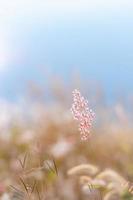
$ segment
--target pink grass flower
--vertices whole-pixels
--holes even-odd
[[[89,109],[88,105],[88,101],[82,96],[81,96],[80,92],[76,89],[75,89],[72,94],[73,94],[73,102],[72,106],[71,111],[75,120],[77,120],[79,124],[79,129],[81,137],[81,140],[87,140],[89,138],[90,134],[90,129],[92,125],[92,121],[93,121],[95,115],[93,111],[90,109]]]

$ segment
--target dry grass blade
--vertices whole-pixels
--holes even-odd
[[[32,194],[33,193],[37,184],[37,182],[35,180],[32,188],[31,193]]]
[[[11,200],[25,200],[25,197],[23,193],[21,192],[22,193],[15,191],[14,191],[12,195]]]
[[[25,170],[26,161],[28,156],[28,152],[27,152],[24,157],[23,163],[23,167]]]
[[[18,158],[18,160],[23,170],[25,169],[26,162],[28,155],[28,153],[26,153],[24,157],[23,162],[22,161],[22,160]]]
[[[21,160],[21,159],[18,158],[18,160],[22,168],[23,170],[24,168],[23,169],[23,164]]]
[[[55,175],[55,169],[54,171],[53,167],[51,167],[48,161],[45,161],[45,163],[48,167],[50,171],[51,170]]]
[[[38,188],[36,186],[37,196],[38,194],[38,199],[41,200],[40,194]]]
[[[16,191],[22,191],[20,190],[14,186],[12,185],[10,185],[11,188]]]
[[[11,185],[10,187],[13,189],[11,200],[24,200],[25,198],[24,192],[15,187]]]
[[[56,174],[58,177],[58,171],[56,163],[54,159],[53,158],[53,162]]]
[[[26,185],[24,181],[20,176],[19,178],[20,180],[25,189],[25,190],[27,193],[28,195],[28,190]]]

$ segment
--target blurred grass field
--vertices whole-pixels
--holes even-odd
[[[122,99],[117,100],[115,103],[107,104],[100,91],[93,95],[89,93],[87,87],[83,92],[88,98],[91,107],[93,107],[96,114],[96,119],[92,127],[90,140],[86,142],[81,142],[77,125],[73,119],[70,110],[72,101],[71,90],[60,87],[56,87],[51,93],[54,100],[53,101],[49,100],[45,101],[39,96],[41,96],[38,90],[33,92],[32,101],[28,100],[23,103],[23,105],[9,104],[3,104],[3,111],[0,118],[0,195],[2,200],[14,199],[32,199],[65,200],[80,200],[89,199],[89,197],[83,192],[77,177],[69,177],[67,173],[69,169],[82,164],[87,164],[96,165],[100,172],[109,169],[118,172],[123,178],[130,182],[133,180],[133,138],[132,134],[133,130],[132,121],[133,117],[132,116],[132,103],[125,103]],[[25,196],[25,186],[24,184],[32,190],[33,194],[29,197],[23,197],[23,192]],[[129,200],[133,199],[131,194],[126,193],[126,195],[120,198]],[[113,200],[117,197],[107,197],[106,200]],[[22,195],[18,194],[13,198],[14,192],[18,193],[22,192]],[[46,162],[50,162],[50,166],[45,166]]]

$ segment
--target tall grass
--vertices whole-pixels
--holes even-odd
[[[67,91],[66,93],[64,88],[64,92],[60,90],[54,95],[58,94],[56,100],[56,101],[48,103],[37,99],[26,105],[17,108],[11,105],[13,111],[6,114],[5,117],[4,126],[1,119],[0,128],[0,195],[2,200],[4,200],[8,197],[10,199],[26,199],[70,200],[85,200],[89,198],[88,193],[91,186],[98,185],[103,198],[106,200],[121,199],[125,199],[129,200],[133,199],[132,197],[130,184],[121,189],[121,183],[114,184],[113,180],[106,183],[103,177],[108,173],[115,174],[118,180],[118,177],[131,184],[133,176],[133,139],[132,132],[133,132],[131,112],[122,102],[118,101],[112,105],[105,104],[103,100],[95,97],[95,101],[90,101],[89,103],[97,113],[96,122],[92,130],[92,135],[90,140],[83,142],[80,139],[77,123],[74,121],[70,111],[71,101],[72,103],[71,92]],[[69,175],[73,172],[69,170],[77,166],[91,166],[91,165],[97,168],[97,174],[88,174],[92,171],[87,170],[87,173],[74,176],[75,177]],[[87,94],[88,92],[83,90],[83,93]],[[93,95],[88,99],[94,99]],[[96,197],[90,196],[91,200]],[[104,176],[101,178],[97,178],[100,176]]]

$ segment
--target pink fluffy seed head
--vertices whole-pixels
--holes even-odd
[[[73,115],[74,119],[78,121],[80,134],[81,136],[81,140],[87,140],[90,136],[90,129],[92,125],[92,121],[94,120],[95,115],[93,111],[91,110],[93,109],[89,109],[88,105],[88,101],[82,96],[81,95],[79,91],[75,89],[72,93],[73,95],[73,102],[72,106],[71,111]]]

